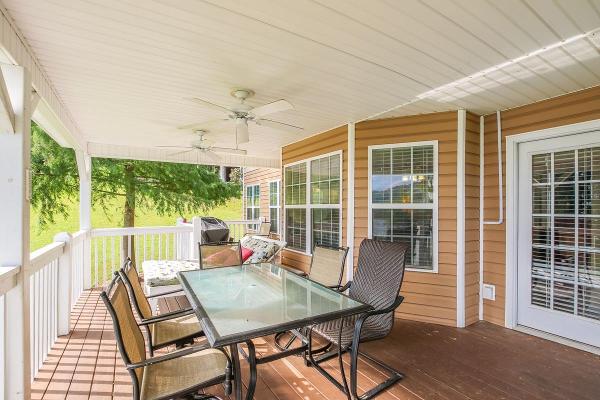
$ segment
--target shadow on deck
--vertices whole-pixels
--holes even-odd
[[[483,322],[461,329],[397,319],[393,332],[386,340],[365,345],[364,349],[404,372],[407,377],[401,382],[378,399],[540,399],[551,400],[600,399],[600,356],[595,355]],[[99,291],[84,291],[72,314],[73,331],[70,335],[60,337],[33,383],[32,399],[131,399],[131,382],[117,351],[110,319],[99,296]],[[345,399],[343,395],[313,369],[305,367],[300,357],[291,357],[271,364],[259,366],[259,379],[255,398],[260,400],[283,399]],[[382,377],[379,371],[361,362],[359,383],[363,390],[369,388]],[[272,351],[271,339],[257,340],[257,351],[266,354]],[[222,387],[214,387],[211,392],[224,397]],[[247,381],[247,366],[242,362],[243,381]],[[169,309],[171,304],[162,303],[160,308]],[[337,372],[335,364],[331,363],[328,368]]]

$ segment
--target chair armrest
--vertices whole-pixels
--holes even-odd
[[[171,319],[189,315],[194,314],[194,312],[191,308],[187,308],[189,309],[180,310],[167,313],[156,316],[146,319],[142,320],[139,324],[141,326],[145,325],[149,325]]]
[[[341,286],[335,286],[337,287],[336,291],[340,292],[344,292],[352,285],[352,281],[348,281],[345,285]]]
[[[397,296],[397,297],[393,303],[389,306],[383,309],[379,310],[374,310],[368,311],[363,314],[362,315],[360,319],[365,319],[371,316],[376,315],[384,314],[393,311],[403,302],[404,298],[403,296]]]
[[[145,297],[149,299],[151,298],[155,298],[172,294],[176,293],[183,292],[183,289],[179,288],[181,289],[176,289],[171,291],[159,293],[147,296]]]
[[[136,363],[129,364],[125,367],[129,370],[145,367],[154,364],[167,361],[174,359],[192,354],[204,350],[212,348],[208,343],[205,343],[200,345],[188,347],[163,355],[149,358],[143,361]]]

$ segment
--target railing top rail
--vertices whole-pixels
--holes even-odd
[[[21,267],[18,266],[14,267],[0,267],[0,296],[4,295],[7,292],[13,288],[16,284],[16,276],[19,272]]]
[[[113,236],[125,236],[143,234],[152,234],[175,233],[179,233],[192,232],[193,228],[192,226],[184,225],[178,226],[162,226],[140,227],[118,228],[102,228],[92,229],[91,232],[92,237]]]
[[[31,273],[35,272],[52,261],[56,260],[58,258],[62,255],[65,244],[64,242],[53,242],[35,251],[30,254],[30,263]]]

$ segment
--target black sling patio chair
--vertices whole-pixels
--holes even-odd
[[[349,249],[348,247],[334,247],[315,245],[313,248],[310,268],[307,277],[311,280],[338,291],[342,287],[343,273],[344,275],[346,261]],[[274,345],[281,351],[287,350],[298,337],[297,333],[292,331],[287,331],[276,334],[274,338]],[[285,266],[281,266],[285,269],[293,273],[305,275],[298,270],[294,270]],[[289,338],[284,344],[283,340],[287,334]]]
[[[150,356],[156,350],[171,345],[175,345],[178,349],[187,344],[193,343],[193,339],[204,335],[198,320],[194,312],[191,308],[184,309],[158,315],[154,315],[148,299],[144,293],[136,268],[131,260],[126,260],[124,267],[118,272],[128,291],[134,308],[140,319],[140,325],[146,329],[149,341],[149,346]],[[159,295],[164,295],[169,293],[163,293]]]
[[[217,384],[222,383],[228,396],[231,392],[233,375],[232,363],[228,354],[223,350],[210,348],[208,343],[189,347],[160,356],[147,358],[145,348],[144,338],[133,313],[128,294],[121,275],[116,275],[109,287],[109,292],[103,291],[100,295],[112,319],[118,349],[132,380],[133,388],[133,399],[137,400],[190,399],[206,399],[219,397],[203,394],[198,394],[198,390]]]
[[[399,294],[403,279],[405,266],[405,256],[408,248],[406,244],[365,239],[360,246],[358,264],[353,281],[347,283],[341,290],[349,288],[349,297],[372,306],[373,310],[363,314],[312,326],[308,330],[308,350],[305,355],[307,363],[315,368],[349,397],[353,399],[371,399],[404,377],[404,375],[388,365],[360,351],[359,347],[361,343],[385,338],[391,332],[394,321],[394,311],[404,300]],[[389,378],[361,395],[357,393],[358,354],[378,365],[389,374]],[[342,382],[338,381],[319,364],[337,356],[340,363],[340,370],[342,374]],[[312,340],[315,333],[336,347],[325,353],[315,354],[312,348]],[[350,353],[351,366],[349,386],[345,376],[342,355],[345,351]]]

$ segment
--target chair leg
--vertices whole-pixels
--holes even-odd
[[[351,361],[350,384],[350,388],[352,399],[364,400],[368,400],[373,398],[380,394],[385,390],[404,378],[403,374],[387,364],[374,358],[369,355],[359,351],[358,344],[357,346],[353,346],[350,353]],[[358,357],[359,355],[380,367],[389,373],[390,377],[359,396],[357,390]]]

